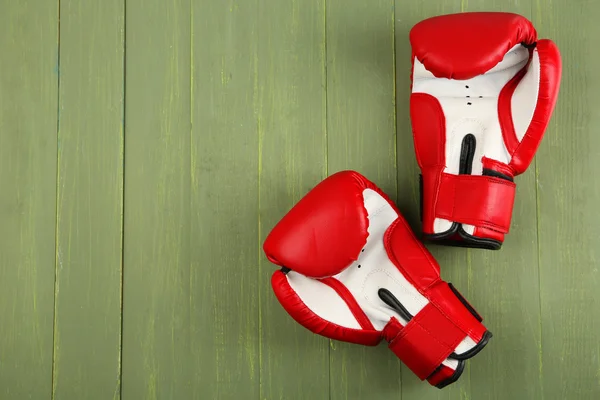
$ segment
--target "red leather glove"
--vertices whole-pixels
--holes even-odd
[[[445,244],[499,250],[510,227],[516,187],[513,178],[527,170],[543,136],[556,102],[561,75],[561,61],[558,49],[552,41],[537,38],[536,32],[530,21],[519,15],[499,12],[475,12],[439,16],[424,20],[415,25],[410,32],[413,65],[410,110],[417,160],[421,170],[422,222],[425,239]]]
[[[286,311],[299,323],[313,332],[332,339],[365,345],[376,345],[384,338],[389,344],[389,348],[422,380],[441,388],[457,380],[463,371],[465,360],[477,354],[486,344],[492,335],[481,322],[481,318],[457,290],[440,278],[439,266],[428,251],[414,236],[406,222],[386,195],[365,177],[354,171],[343,171],[326,178],[297,203],[270,232],[264,244],[264,250],[269,260],[283,268],[272,275],[272,287],[277,298]]]

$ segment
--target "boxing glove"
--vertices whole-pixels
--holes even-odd
[[[421,379],[441,388],[457,380],[463,371],[465,361],[479,352],[492,336],[482,323],[482,319],[454,287],[441,279],[438,264],[422,244],[417,240],[396,207],[384,193],[365,177],[354,171],[343,171],[332,175],[317,185],[307,194],[275,225],[263,244],[266,257],[281,268],[272,275],[272,288],[277,299],[290,316],[312,332],[339,341],[373,346],[385,339],[396,356]]]
[[[532,23],[520,15],[498,12],[472,12],[438,16],[418,22],[409,32],[412,54],[410,113],[416,157],[421,171],[421,212],[423,239],[443,244],[499,250],[510,227],[516,190],[514,178],[528,168],[539,146],[556,103],[561,75],[561,58],[557,48],[551,40],[538,39]]]

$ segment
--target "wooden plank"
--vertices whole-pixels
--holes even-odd
[[[192,399],[193,371],[190,367],[191,351],[190,339],[191,319],[198,317],[191,314],[190,277],[190,183],[191,81],[190,4],[188,0],[166,2],[159,0],[128,0],[126,14],[126,71],[125,198],[123,308],[123,343],[122,396],[126,399]]]
[[[341,170],[352,169],[364,174],[394,199],[396,195],[396,154],[394,64],[394,0],[379,0],[370,2],[329,0],[327,6],[327,123],[328,149],[328,173],[332,174]],[[362,346],[331,340],[330,363],[331,399],[401,399],[400,361],[384,344],[376,348]]]
[[[435,2],[417,2],[409,3],[396,0],[395,4],[396,60],[396,96],[398,189],[397,204],[417,236],[421,234],[419,179],[420,170],[416,161],[410,117],[410,89],[411,49],[408,35],[412,27],[421,20],[438,15],[461,12],[461,2],[457,0],[447,0]],[[468,362],[461,378],[451,385],[441,390],[421,381],[406,366],[402,366],[402,400],[417,399],[421,400],[436,399],[460,399],[469,398],[470,388],[470,375],[471,363]],[[426,244],[440,265],[442,278],[450,282],[468,298],[469,276],[467,265],[467,250]],[[472,302],[479,309],[480,303]]]
[[[0,397],[10,399],[47,398],[51,396],[52,369],[54,281],[55,271],[56,154],[58,79],[58,10],[56,1],[4,2],[0,16],[0,72],[0,297]]]
[[[191,265],[190,288],[192,338],[192,380],[195,384],[192,398],[221,399],[259,399],[259,332],[258,305],[259,287],[258,262],[259,252],[258,215],[258,133],[255,109],[257,82],[257,1],[217,2],[210,0],[200,0],[192,2],[192,52],[193,56],[192,91],[192,136],[191,237],[195,243],[191,248]]]
[[[92,399],[120,398],[121,291],[123,151],[124,61],[124,2],[120,0],[81,4],[77,1],[63,0],[60,4],[61,8],[60,49],[58,186],[56,272],[53,396],[57,398],[81,398]]]
[[[326,176],[325,87],[325,3],[321,0],[308,0],[301,3],[275,0],[260,0],[257,14],[259,30],[258,43],[257,74],[259,153],[259,233],[261,250],[259,260],[259,315],[261,351],[260,365],[261,399],[329,399],[329,341],[312,333],[295,322],[283,309],[274,296],[269,280],[276,267],[267,261],[262,250],[262,244],[269,231],[297,201]]]
[[[597,241],[600,234],[600,185],[595,174],[600,168],[600,139],[597,132],[600,127],[600,81],[597,77],[600,60],[593,38],[600,37],[598,18],[600,14],[600,3],[540,0],[535,5],[533,18],[540,37],[554,40],[562,55],[563,73],[557,106],[536,157],[539,244],[542,323],[541,373],[544,399],[600,399],[600,364],[598,332],[600,328],[600,300],[598,262],[600,258]]]

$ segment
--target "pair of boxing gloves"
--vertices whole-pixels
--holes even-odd
[[[416,157],[421,171],[421,216],[424,239],[438,243],[488,249],[499,249],[510,227],[516,187],[513,178],[526,170],[534,157],[555,106],[561,74],[561,59],[557,47],[549,40],[539,40],[531,22],[517,14],[492,12],[443,15],[421,21],[411,29],[412,60],[410,112]],[[276,297],[293,319],[313,332],[332,339],[364,345],[376,345],[385,339],[391,351],[417,376],[440,389],[454,382],[461,376],[465,361],[483,349],[492,335],[475,310],[456,288],[441,279],[438,263],[416,237],[396,206],[374,183],[356,171],[341,171],[323,180],[299,201],[276,225],[265,240],[264,250],[268,259],[282,268],[273,274],[271,282]]]

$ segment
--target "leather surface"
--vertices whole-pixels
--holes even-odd
[[[280,271],[275,271],[271,279],[271,284],[275,295],[282,306],[294,320],[309,330],[317,334],[336,340],[357,344],[372,346],[376,345],[382,340],[382,336],[380,332],[375,330],[355,329],[342,326],[329,321],[319,316],[309,308],[290,286],[285,274]]]
[[[323,180],[289,211],[269,234],[264,246],[266,254],[275,264],[298,267],[287,273],[278,270],[273,274],[271,282],[276,297],[292,318],[312,332],[332,339],[367,345],[375,345],[383,339],[389,342],[391,350],[419,377],[437,385],[460,375],[462,363],[450,358],[451,354],[465,352],[474,354],[482,348],[486,328],[467,308],[440,277],[439,265],[425,247],[416,238],[408,225],[391,200],[371,182],[355,171],[342,171]],[[332,290],[315,290],[299,294],[291,284],[298,276],[332,289],[344,302],[334,302],[345,318],[331,317]],[[401,314],[377,295],[380,288],[390,291],[410,315]],[[337,237],[329,237],[326,245],[334,244],[340,248],[331,249],[337,256],[332,258],[323,245],[312,242],[321,235],[320,230],[336,233]],[[321,305],[317,296],[326,293],[329,299],[327,307]],[[345,228],[343,232],[334,227],[324,225],[338,222]],[[299,252],[298,247],[308,252]]]
[[[455,324],[444,315],[442,310],[430,303],[416,316],[394,337],[390,341],[389,347],[400,359],[404,361],[413,372],[421,379],[426,379],[458,345],[465,334]]]
[[[515,191],[515,184],[504,179],[487,176],[475,175],[456,175],[444,173],[441,176],[435,212],[437,216],[453,221],[494,230],[503,233],[508,233],[513,210]]]
[[[560,84],[562,72],[562,61],[558,48],[552,41],[545,39],[538,40],[536,49],[539,55],[540,67],[540,78],[539,91],[536,106],[532,120],[523,138],[518,146],[513,153],[510,166],[515,171],[515,175],[523,173],[529,166],[539,146],[551,117],[557,100]]]
[[[495,12],[472,12],[437,16],[417,23],[410,32],[413,60],[410,111],[416,157],[422,172],[422,231],[432,240],[466,241],[466,245],[479,245],[478,238],[501,243],[509,231],[516,188],[512,179],[528,168],[542,140],[557,99],[562,69],[560,54],[555,44],[547,39],[539,40],[531,22],[518,14]],[[464,137],[472,135],[472,160],[466,172],[459,172],[459,156],[462,163],[465,148]],[[461,177],[457,174],[471,175],[473,179]]]
[[[368,185],[362,177],[355,173],[334,174],[334,175],[317,185],[288,212],[272,230],[266,239],[263,248],[270,261],[308,276],[317,277],[331,276],[339,272],[357,258],[366,241],[368,220],[363,207],[362,190]],[[354,232],[351,236],[346,235],[347,232]]]
[[[520,15],[509,13],[487,12],[472,12],[438,16],[421,21],[414,26],[410,33],[410,40],[414,54],[436,77],[452,79],[468,79],[484,73],[500,62],[506,53],[514,46],[522,42],[530,44],[535,41],[537,34],[531,23]]]
[[[428,250],[415,238],[406,221],[400,216],[390,228],[385,237],[386,247],[391,259],[396,266],[434,306],[460,330],[465,334],[472,337],[477,343],[482,337],[486,330],[467,309],[461,304],[459,299],[449,290],[447,283],[441,279],[439,265]]]

